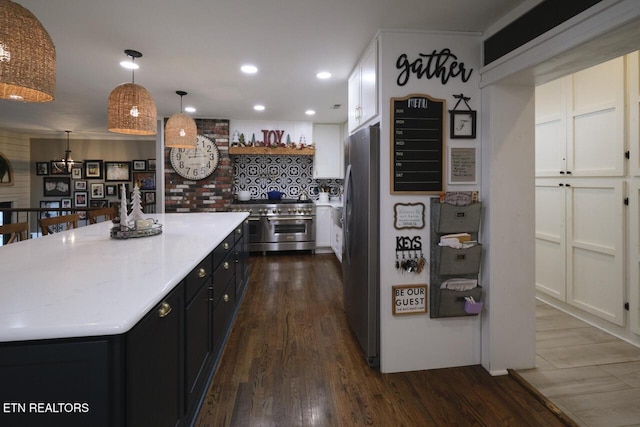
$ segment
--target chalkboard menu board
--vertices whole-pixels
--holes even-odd
[[[427,95],[414,95],[401,98],[391,98],[391,193],[436,194],[444,191],[445,173],[445,141],[444,136],[445,100],[432,98]]]

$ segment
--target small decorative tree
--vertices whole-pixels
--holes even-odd
[[[126,188],[124,184],[122,184],[121,191],[120,215],[120,226],[122,231],[126,231],[126,227],[128,227],[129,219],[127,208],[127,203]]]
[[[141,200],[141,195],[140,190],[136,182],[133,189],[131,203],[132,210],[130,216],[130,221],[134,222],[139,219],[143,219],[143,212]]]

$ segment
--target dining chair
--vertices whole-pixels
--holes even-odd
[[[77,213],[71,214],[39,219],[39,223],[41,230],[43,236],[54,232],[50,227],[54,225],[65,225],[65,230],[73,229],[78,227],[78,223],[80,219],[80,215]]]
[[[12,223],[8,224],[0,225],[0,239],[2,239],[4,235],[8,234],[10,235],[9,239],[5,244],[9,244],[21,241],[27,239],[28,233],[28,222],[19,222],[17,223]]]
[[[89,210],[88,209],[87,214],[90,224],[96,224],[102,216],[104,222],[105,221],[112,220],[116,215],[116,211],[114,207],[106,207],[102,208]]]

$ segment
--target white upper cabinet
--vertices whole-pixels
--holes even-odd
[[[313,129],[313,136],[315,144],[313,175],[315,179],[326,179],[335,178],[342,179],[344,174],[343,167],[343,140],[340,124],[314,124]]]
[[[536,177],[581,176],[623,176],[625,148],[624,139],[624,57],[607,62],[536,88]]]
[[[377,38],[369,46],[349,78],[348,85],[348,102],[349,106],[348,123],[349,134],[353,132],[359,127],[367,122],[378,114],[377,95]]]

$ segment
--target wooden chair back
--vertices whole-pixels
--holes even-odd
[[[14,243],[19,241],[26,240],[28,235],[28,222],[19,222],[17,223],[12,223],[8,224],[0,225],[0,239],[3,239],[3,235],[10,234],[10,237],[6,244]]]
[[[88,210],[87,214],[90,224],[96,224],[101,216],[104,221],[112,220],[116,215],[116,211],[114,207],[106,207],[104,208]]]
[[[47,218],[43,218],[39,220],[39,223],[43,236],[49,234],[53,232],[50,227],[53,225],[64,224],[66,230],[76,228],[78,227],[78,223],[80,219],[80,215],[77,213],[71,214]]]

